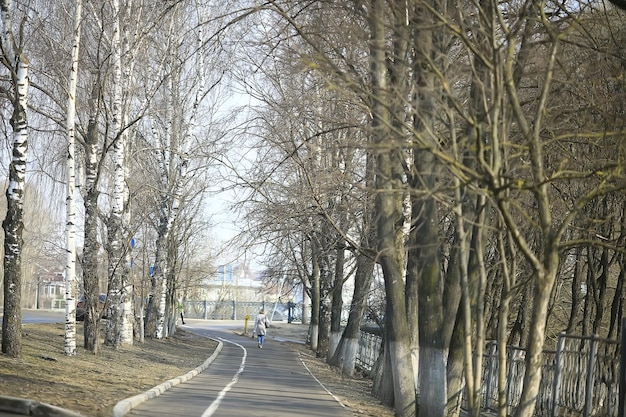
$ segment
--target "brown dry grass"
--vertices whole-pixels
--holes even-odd
[[[27,398],[72,410],[91,417],[111,416],[113,407],[118,401],[143,392],[167,380],[184,374],[202,364],[212,353],[217,344],[213,341],[179,329],[174,336],[164,340],[146,339],[145,343],[116,350],[102,345],[99,354],[94,355],[82,348],[82,325],[77,325],[77,355],[73,357],[65,356],[63,352],[64,333],[63,324],[25,324],[23,332],[23,350],[21,359],[12,359],[0,354],[0,395]],[[298,349],[310,370],[322,383],[358,416],[394,416],[392,411],[380,405],[378,401],[370,395],[371,381],[363,378],[343,378],[339,373],[317,358],[304,345],[290,344],[294,349]],[[293,337],[301,328],[286,326],[274,326],[272,334]]]

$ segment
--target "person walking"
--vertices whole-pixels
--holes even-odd
[[[178,300],[177,309],[180,315],[181,320],[183,325],[185,325],[184,316],[184,305],[182,297],[181,296]]]
[[[256,333],[258,341],[258,347],[262,349],[263,344],[266,333],[266,329],[271,326],[265,314],[263,309],[261,309],[256,317],[255,322],[254,333]]]

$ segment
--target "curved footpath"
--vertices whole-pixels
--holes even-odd
[[[196,375],[193,379],[175,386],[158,396],[135,406],[126,414],[123,400],[116,408],[119,414],[113,414],[117,417],[126,416],[130,417],[177,416],[202,417],[239,417],[245,415],[276,417],[291,417],[300,415],[310,417],[350,417],[354,415],[330,393],[322,385],[309,371],[294,350],[276,339],[267,338],[262,350],[258,348],[255,340],[234,333],[229,329],[212,329],[209,324],[207,328],[194,327],[189,330],[221,342],[221,351],[210,364],[209,369]]]
[[[234,333],[229,329],[211,328],[210,324],[199,325],[187,329],[219,342],[216,350],[202,365],[180,377],[169,380],[143,393],[121,401],[113,409],[113,417],[171,416],[208,417],[232,417],[245,415],[281,417],[298,415],[307,416],[324,416],[349,417],[353,414],[315,378],[293,350],[282,343],[285,339],[267,338],[262,350],[258,348],[255,340]],[[75,412],[35,401],[0,396],[0,417],[16,416],[85,417]]]
[[[203,364],[184,375],[167,381],[143,393],[118,402],[113,409],[113,417],[120,417],[125,416],[128,412],[147,401],[157,397],[173,387],[190,380],[208,368],[222,351],[224,342],[218,341],[218,346],[214,352]]]

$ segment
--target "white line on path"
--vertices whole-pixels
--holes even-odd
[[[331,396],[335,399],[335,400],[342,408],[347,409],[346,405],[342,403],[342,401],[334,394],[329,390],[324,385],[311,371],[302,358],[303,357],[299,354],[298,358],[299,356],[300,361],[304,367],[315,381]]]
[[[243,350],[243,357],[239,369],[233,377],[230,383],[224,387],[218,396],[208,408],[204,412],[201,417],[211,417],[216,412],[227,392],[238,382],[239,376],[245,369],[245,364],[247,356],[247,351],[244,346],[234,342],[222,338],[218,338],[222,341],[235,345],[239,347]]]

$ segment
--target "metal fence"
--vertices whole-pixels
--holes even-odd
[[[370,373],[381,352],[382,337],[368,332],[361,331],[359,335],[359,340],[355,363],[355,366],[366,374]]]
[[[226,300],[222,301],[186,301],[184,304],[184,313],[186,317],[213,320],[241,320],[247,315],[254,317],[261,309],[265,309],[266,313],[274,320],[280,321],[288,319],[288,307],[287,303],[251,302],[243,302],[231,300]],[[302,304],[296,304],[292,311],[294,318],[300,320],[302,312]]]
[[[184,301],[184,313],[186,317],[193,318],[220,320],[238,320],[243,319],[245,315],[255,316],[262,307],[270,319],[279,321],[288,320],[289,307],[289,303],[279,302],[257,302],[226,300],[221,301]],[[292,309],[292,319],[298,321],[302,319],[303,306],[302,303],[294,303]],[[346,323],[349,313],[349,305],[343,307],[341,321]]]
[[[619,341],[605,339],[595,336],[585,337],[559,334],[556,351],[544,351],[541,382],[534,415],[538,417],[618,417],[619,383],[620,345]],[[517,347],[507,347],[506,393],[507,403],[507,415],[513,415],[520,401],[525,371],[525,349]],[[491,342],[484,356],[481,389],[481,402],[483,409],[493,411],[497,410],[498,398],[498,374],[497,343]],[[382,337],[361,331],[356,361],[356,366],[368,375],[381,352]],[[461,407],[466,408],[465,399]]]
[[[619,341],[604,339],[594,336],[585,337],[559,334],[556,351],[545,351],[543,355],[542,377],[534,415],[538,417],[556,417],[560,416],[583,417],[618,417],[619,389]],[[507,397],[507,414],[511,415],[519,404],[525,370],[525,350],[517,347],[507,347],[506,393]],[[494,341],[484,355],[482,389],[482,404],[485,409],[497,410],[498,375],[497,346]]]
[[[556,351],[543,351],[542,377],[534,415],[538,417],[617,417],[619,401],[619,371],[620,345],[619,341],[605,339],[595,336],[585,337],[559,334]],[[242,319],[246,315],[253,316],[262,308],[274,315],[274,320],[286,320],[288,313],[286,303],[237,302],[231,300],[219,302],[185,302],[185,313],[187,317],[209,319]],[[525,371],[525,349],[517,347],[507,347],[506,394],[508,416],[513,414],[520,401]],[[497,344],[491,341],[484,356],[481,389],[481,403],[484,410],[496,410],[498,402],[498,373]],[[355,365],[366,374],[370,373],[381,352],[382,337],[361,330]],[[294,317],[301,317],[302,305],[297,305],[293,311]],[[464,400],[462,406],[466,405]]]

